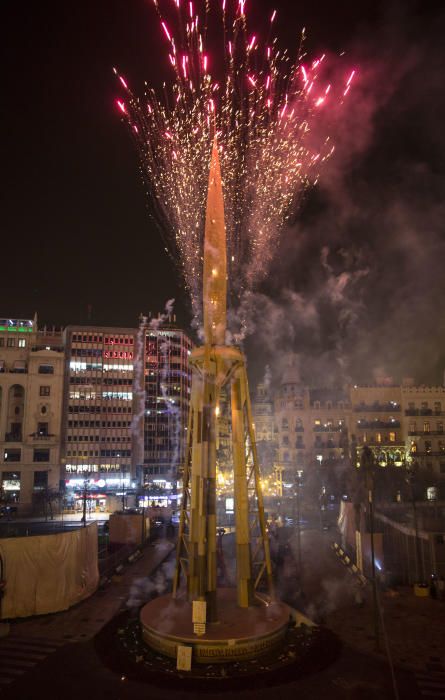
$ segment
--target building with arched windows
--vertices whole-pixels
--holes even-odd
[[[305,386],[300,379],[297,357],[290,354],[269,398],[273,403],[273,413],[266,418],[274,421],[274,436],[270,438],[276,480],[281,482],[283,495],[303,474],[306,479],[314,470],[328,478],[330,471],[344,475],[351,464],[359,462],[360,454],[364,446],[370,447],[380,468],[390,465],[401,467],[413,458],[424,473],[431,475],[431,484],[445,484],[445,386],[416,386],[411,378],[397,384],[389,377],[380,377],[373,385],[352,385],[335,388],[318,388]],[[264,419],[259,415],[255,418],[257,439],[261,440]],[[264,410],[261,400],[258,404],[261,414]]]
[[[0,319],[0,467],[2,504],[18,509],[19,513],[27,514],[31,512],[36,503],[48,494],[59,490],[60,468],[61,420],[62,411],[64,352],[62,333],[54,329],[38,330],[36,317],[32,320],[14,319]]]

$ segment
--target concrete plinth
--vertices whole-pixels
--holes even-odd
[[[178,645],[193,646],[193,661],[199,663],[225,663],[245,659],[255,658],[268,652],[281,643],[286,633],[290,617],[290,608],[282,602],[266,603],[257,598],[255,605],[248,608],[239,608],[236,602],[236,590],[228,588],[217,589],[217,598],[218,622],[208,624],[204,635],[198,637],[193,631],[192,614],[192,603],[182,599],[174,599],[169,595],[156,598],[143,607],[140,616],[144,641],[153,649],[167,656],[176,658]]]

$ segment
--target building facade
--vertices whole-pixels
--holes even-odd
[[[302,471],[308,463],[310,458],[310,443],[309,439],[310,431],[309,392],[307,387],[302,386],[295,366],[291,360],[283,374],[281,382],[274,398],[275,430],[277,448],[275,462],[275,470],[277,474],[277,480],[282,482],[285,488],[289,487],[294,484],[298,473]]]
[[[401,386],[392,383],[390,379],[380,385],[366,386],[355,385],[350,387],[351,407],[352,408],[349,429],[351,440],[361,450],[365,444],[373,449],[379,462],[382,466],[389,461],[400,461],[399,457],[405,454],[407,440],[402,419],[402,413]]]
[[[339,389],[312,389],[301,384],[295,364],[291,359],[288,366],[284,372],[280,386],[275,395],[274,403],[276,446],[275,471],[281,475],[285,494],[302,476],[314,468],[327,470],[337,468],[348,455],[348,433],[351,410],[349,392]]]
[[[60,468],[61,422],[64,372],[64,351],[62,331],[48,329],[38,330],[36,317],[32,320],[12,319],[0,319],[0,418],[1,490],[3,503],[18,509],[19,514],[28,514],[40,508],[42,499],[59,492]]]
[[[63,492],[69,505],[80,508],[88,482],[89,500],[105,509],[138,502],[136,496],[153,505],[175,505],[178,478],[184,461],[191,382],[189,356],[194,346],[189,336],[163,316],[152,320],[142,319],[139,328],[69,326],[63,331],[44,328],[39,330],[36,319],[0,319],[0,419],[1,501],[25,514],[38,510],[44,496]],[[364,445],[371,447],[380,466],[405,464],[412,457],[433,480],[445,479],[445,386],[415,386],[413,379],[399,385],[385,379],[372,386],[353,385],[340,389],[309,388],[301,383],[296,363],[291,356],[275,392],[259,384],[252,406],[258,448],[266,495],[283,495],[310,469],[337,470],[357,459]],[[226,397],[222,396],[220,408],[223,427],[218,447],[218,475],[221,493],[231,486],[230,413]]]
[[[187,431],[187,425],[191,386],[191,374],[189,366],[189,357],[194,344],[185,332],[175,327],[168,322],[155,319],[146,326],[144,333],[144,403],[142,480],[148,502],[157,505],[169,505],[176,499],[178,475],[184,459]]]
[[[445,479],[445,435],[444,431],[445,415],[445,387],[441,386],[432,387],[403,385],[401,389],[402,419],[403,431],[407,448],[415,455],[415,459],[426,469],[433,474],[440,475]]]
[[[110,498],[124,499],[137,491],[137,443],[142,441],[142,423],[135,424],[135,366],[137,362],[137,328],[68,326],[65,330],[65,381],[63,423],[63,468],[68,502],[78,511],[82,506],[83,491],[88,481],[88,497],[101,508],[110,507]],[[118,507],[117,499],[114,505]]]
[[[278,387],[274,392],[272,418],[274,424],[274,464],[276,484],[281,480],[284,490],[295,484],[303,473],[308,477],[316,468],[319,474],[328,475],[330,470],[340,474],[354,461],[358,464],[361,451],[366,444],[372,449],[379,467],[391,466],[402,467],[414,459],[423,471],[430,474],[432,484],[445,478],[445,387],[415,386],[413,380],[406,380],[401,384],[395,384],[391,379],[383,378],[375,385],[352,385],[336,389],[309,388],[301,383],[295,361],[290,357]],[[260,400],[254,402],[256,438],[260,444],[269,431],[271,416],[261,395],[264,389],[259,385]],[[344,483],[346,479],[337,479],[337,483]]]
[[[252,404],[252,411],[256,437],[257,443],[274,441],[275,437],[274,405],[270,390],[264,383],[259,383]]]

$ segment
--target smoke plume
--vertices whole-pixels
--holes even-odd
[[[445,13],[433,16],[415,14],[411,4],[381,18],[379,32],[364,29],[346,51],[358,70],[347,112],[327,113],[336,147],[333,157],[325,163],[318,186],[308,193],[304,206],[284,231],[266,285],[242,299],[239,311],[230,321],[235,341],[245,342],[252,368],[260,379],[265,364],[270,364],[274,374],[279,374],[284,355],[290,351],[299,354],[302,380],[320,386],[355,381],[372,381],[376,372],[400,381],[404,376],[414,376],[417,382],[440,383],[445,359],[445,322],[439,305],[445,294],[443,263],[445,252],[445,181],[443,165],[445,154],[445,133],[443,129],[445,98],[442,85],[445,63],[441,39],[445,25]]]

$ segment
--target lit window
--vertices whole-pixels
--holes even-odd
[[[438,494],[438,492],[437,487],[433,486],[427,488],[427,499],[430,500],[437,500]]]
[[[3,490],[7,496],[7,500],[10,502],[18,502],[20,494],[20,490],[21,472],[10,472],[4,471],[2,474],[2,481],[1,485]]]
[[[395,442],[396,440],[396,433],[394,432],[390,432],[389,435],[389,441],[391,442]]]
[[[8,448],[4,450],[4,462],[20,462],[21,460],[21,449],[17,448]]]
[[[377,433],[376,436],[376,441],[377,443],[381,443],[382,442],[382,438],[381,433]]]
[[[26,339],[24,338],[19,338],[18,343],[18,347],[26,347]]]

